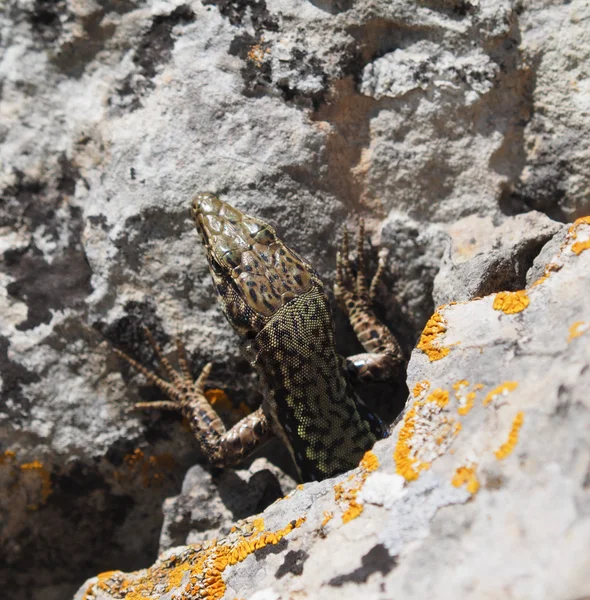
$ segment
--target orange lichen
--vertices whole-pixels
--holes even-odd
[[[524,420],[524,414],[521,410],[515,417],[510,431],[508,436],[508,440],[494,453],[498,460],[503,460],[511,454],[517,444],[519,431],[523,424]]]
[[[475,465],[469,467],[463,466],[457,468],[451,482],[453,486],[458,487],[465,485],[468,492],[473,495],[476,494],[479,489],[480,485],[476,475]]]
[[[470,412],[473,407],[476,395],[474,391],[468,393],[465,397],[465,404],[458,407],[458,411],[459,415],[464,416]]]
[[[360,467],[368,472],[372,472],[376,470],[379,466],[379,461],[377,457],[372,450],[368,450],[364,455],[360,463]]]
[[[52,492],[51,479],[51,474],[44,468],[44,464],[37,460],[30,462],[21,464],[19,468],[23,472],[35,473],[39,478],[41,483],[40,496],[39,502],[31,503],[27,505],[27,510],[36,510],[41,506],[45,504]]]
[[[461,380],[452,385],[459,405],[457,410],[459,415],[464,416],[468,414],[473,408],[476,396],[476,392],[482,388],[483,384],[475,384],[470,392],[465,393],[465,389],[469,386],[469,382],[465,380]]]
[[[417,398],[405,415],[399,433],[393,456],[396,467],[396,473],[408,481],[413,481],[419,478],[420,472],[429,469],[433,460],[447,451],[455,438],[461,430],[461,424],[449,415],[449,409],[450,395],[448,390],[437,388],[424,398]],[[459,390],[468,385],[467,381],[461,380],[454,385],[455,390]]]
[[[347,523],[360,515],[363,510],[363,505],[357,502],[357,498],[358,494],[364,485],[369,474],[374,471],[379,467],[379,461],[377,457],[373,452],[369,450],[364,455],[359,465],[361,470],[360,473],[353,473],[343,482],[337,483],[334,487],[336,502],[346,502],[347,506],[342,516],[342,520],[343,524]],[[345,484],[354,480],[358,479],[351,488],[346,489]]]
[[[439,360],[449,354],[450,348],[442,345],[439,339],[447,330],[445,321],[443,317],[439,312],[435,312],[430,318],[425,327],[421,335],[417,348],[423,351],[431,361]]]
[[[449,401],[449,391],[438,388],[433,391],[433,392],[429,394],[426,400],[428,402],[432,402],[436,404],[440,407],[443,408],[447,406]]]
[[[573,240],[577,239],[578,231],[577,231],[580,225],[590,225],[590,216],[582,217],[576,220],[570,227],[568,231],[568,236]],[[590,248],[590,239],[582,241],[576,242],[571,247],[573,252],[577,255]]]
[[[413,481],[418,479],[420,471],[428,469],[431,463],[422,463],[416,458],[412,457],[412,447],[411,442],[415,430],[417,414],[417,408],[425,403],[423,402],[415,402],[414,406],[406,413],[394,452],[394,459],[396,466],[396,473],[402,476],[408,481]]]
[[[144,453],[141,449],[137,448],[131,453],[124,456],[124,461],[129,467],[133,467],[140,463],[144,458]]]
[[[578,228],[582,225],[590,225],[590,216],[586,216],[578,219],[570,226],[568,233],[564,242],[560,248],[559,254],[561,254],[570,242],[577,239],[578,233]],[[561,265],[552,261],[546,265],[543,276],[528,287],[533,288],[546,281],[552,272],[561,270]],[[577,255],[581,254],[582,252],[590,247],[590,240],[586,240],[581,242],[574,242],[571,247],[571,250]]]
[[[352,499],[349,504],[348,509],[344,512],[342,516],[342,520],[343,524],[345,524],[352,520],[356,518],[362,513],[363,509],[363,505],[357,503],[356,499]]]
[[[505,395],[517,388],[518,383],[513,381],[509,381],[502,384],[489,392],[486,396],[483,401],[483,405],[487,406],[500,395]]]
[[[427,380],[423,380],[416,383],[413,389],[413,395],[415,398],[419,396],[422,392],[426,391],[430,388],[430,384]]]
[[[89,586],[85,592],[84,599],[89,600],[96,595],[96,590],[101,590],[113,597],[123,597],[127,600],[154,600],[162,594],[177,591],[179,595],[173,596],[179,600],[187,600],[191,598],[201,598],[209,600],[219,600],[227,592],[223,576],[225,569],[242,561],[254,552],[268,545],[275,545],[304,522],[304,518],[291,521],[286,527],[274,532],[265,532],[259,528],[264,525],[262,519],[258,518],[240,524],[226,538],[188,547],[179,553],[159,560],[154,566],[127,576],[118,571],[104,573],[98,576],[97,581]]]
[[[457,392],[461,390],[463,388],[468,387],[469,383],[469,381],[465,380],[460,380],[451,386]]]
[[[324,517],[321,524],[321,527],[325,527],[330,520],[334,517],[334,513],[331,511],[324,511]]]
[[[516,292],[500,292],[496,294],[493,304],[493,309],[504,312],[506,314],[514,314],[523,311],[530,303],[530,299],[524,289]]]
[[[575,242],[572,246],[572,251],[577,255],[581,254],[584,251],[590,249],[590,239],[580,242]]]
[[[576,239],[577,235],[577,230],[580,225],[590,225],[590,216],[584,216],[586,217],[581,217],[576,220],[570,227],[567,233],[572,236],[573,239]]]
[[[228,410],[232,410],[232,404],[230,399],[228,395],[222,389],[213,388],[205,391],[204,395],[210,404],[218,408],[222,408]]]
[[[247,55],[249,60],[250,60],[258,67],[260,67],[263,61],[265,52],[268,53],[270,50],[267,48],[265,51],[260,44],[254,44],[249,50]]]
[[[6,450],[1,454],[0,455],[0,464],[3,464],[7,462],[12,462],[14,461],[16,457],[16,453],[14,451],[10,450]]]
[[[406,414],[402,425],[394,452],[394,459],[396,466],[396,473],[402,476],[408,481],[412,481],[418,479],[420,469],[415,467],[419,467],[418,460],[410,458],[411,452],[411,440],[415,429],[416,409],[414,405]]]
[[[210,404],[215,407],[216,411],[220,411],[227,414],[229,418],[237,416],[241,419],[251,413],[251,409],[242,401],[237,409],[234,407],[230,398],[225,391],[217,388],[211,388],[213,389],[206,390],[204,394]]]
[[[574,339],[579,337],[589,330],[590,324],[586,323],[583,321],[577,321],[570,326],[569,330],[568,343]]]
[[[542,276],[530,285],[531,289],[545,282],[548,278],[550,274],[551,273],[546,270],[543,276]]]
[[[146,456],[140,448],[136,448],[134,451],[126,455],[123,460],[126,467],[127,475],[133,476],[138,473],[141,477],[142,483],[145,487],[157,486],[163,482],[166,473],[172,470],[176,463],[174,456],[169,453],[164,453],[157,455]],[[124,478],[124,473],[115,470],[114,475],[115,479],[119,481]]]
[[[252,525],[255,531],[261,532],[263,531],[265,526],[263,518],[257,518],[253,520]]]

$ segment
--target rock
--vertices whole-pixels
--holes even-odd
[[[223,471],[215,478],[199,464],[187,470],[179,496],[167,498],[163,505],[164,521],[160,538],[159,553],[172,547],[194,543],[227,534],[235,521],[259,512],[261,507],[267,506],[295,487],[295,482],[276,467],[262,457],[253,462],[248,470],[240,469]]]
[[[460,220],[447,228],[451,242],[447,246],[440,265],[440,269],[435,277],[433,295],[436,306],[453,301],[462,301],[486,295],[496,290],[511,291],[522,289],[525,285],[527,271],[545,243],[564,227],[538,212],[533,211],[510,218],[502,217],[496,219],[474,215]]]
[[[425,348],[414,350],[407,373],[412,392],[405,412],[390,438],[377,443],[365,456],[359,468],[334,479],[302,486],[258,515],[237,523],[231,533],[221,539],[167,550],[152,567],[134,573],[108,572],[87,581],[74,598],[103,600],[137,594],[170,598],[238,597],[287,599],[295,596],[331,598],[412,598],[503,597],[507,592],[520,598],[585,598],[590,591],[590,557],[586,549],[590,531],[590,405],[587,390],[590,380],[590,305],[586,300],[590,290],[590,217],[573,224],[559,253],[551,260],[543,277],[521,292],[499,293],[442,308],[438,314],[438,329]]]
[[[257,383],[218,307],[202,250],[187,214],[188,201],[197,190],[214,190],[242,209],[274,222],[283,239],[313,263],[330,289],[342,227],[365,217],[368,239],[390,251],[378,309],[410,354],[434,309],[435,301],[498,291],[505,280],[513,291],[556,226],[531,210],[565,223],[590,212],[588,156],[587,3],[577,0],[565,4],[443,0],[258,0],[74,1],[4,0],[0,18],[0,193],[0,584],[11,599],[61,600],[73,593],[83,579],[111,568],[130,570],[152,563],[158,550],[164,500],[178,495],[186,470],[205,461],[178,416],[129,411],[134,401],[159,399],[158,392],[114,357],[112,346],[120,347],[148,366],[155,365],[141,328],[147,324],[172,357],[172,338],[183,337],[195,373],[211,359],[215,364],[210,386],[228,393],[227,423],[261,401]],[[477,236],[529,224],[523,242],[502,243],[500,254],[480,238],[474,246],[502,263],[468,263],[449,274],[456,291],[435,279],[447,242],[463,218],[487,223]],[[359,391],[393,420],[408,396],[403,380]],[[341,312],[336,311],[339,352],[357,354],[359,347]],[[222,507],[202,534],[230,529],[235,516]],[[169,517],[194,526],[180,499],[168,502]],[[283,469],[289,466],[276,447],[262,456]],[[163,544],[186,542],[183,534],[165,529]],[[262,492],[243,505],[258,511],[266,495]],[[245,484],[241,475],[234,480],[239,491]],[[379,250],[370,247],[373,268]]]

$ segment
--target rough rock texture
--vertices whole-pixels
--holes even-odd
[[[589,217],[571,228],[561,250],[546,267],[545,275],[523,291],[497,294],[443,308],[431,319],[410,362],[407,376],[413,394],[391,438],[377,443],[373,451],[366,454],[359,469],[334,479],[303,486],[255,517],[238,524],[229,535],[206,543],[167,550],[150,569],[128,574],[113,572],[102,574],[82,586],[75,600],[120,598],[121,593],[152,598],[218,598],[285,599],[299,596],[325,599],[360,598],[506,598],[548,599],[585,598],[590,592],[590,556],[587,550],[590,528],[590,403],[587,391],[590,380],[590,275],[590,221]]]
[[[528,268],[543,269],[535,255],[563,223],[590,212],[590,77],[590,7],[582,0],[567,3],[443,0],[3,0],[0,23],[0,586],[11,598],[68,598],[84,579],[105,569],[137,569],[155,560],[162,524],[161,503],[178,494],[186,469],[202,459],[187,430],[176,416],[127,413],[134,399],[157,399],[159,394],[112,356],[111,342],[147,364],[154,364],[140,327],[147,324],[162,343],[182,334],[196,372],[210,359],[216,360],[211,385],[228,392],[228,421],[260,400],[255,382],[216,303],[203,254],[186,213],[189,199],[196,190],[214,190],[245,210],[274,222],[283,238],[312,262],[330,286],[340,228],[363,214],[372,242],[389,250],[387,278],[380,294],[381,313],[409,354],[438,302],[521,288]],[[244,516],[216,487],[226,475],[203,472],[190,490],[211,489],[216,518],[203,523],[188,500],[169,501],[162,544],[226,531],[232,518]],[[277,496],[277,469],[257,463],[235,485],[253,485],[245,504],[256,512]],[[401,381],[364,389],[365,398],[393,420],[408,394]],[[337,311],[338,343],[343,354],[359,351],[351,331]],[[276,445],[265,456],[288,472],[288,463]],[[466,320],[477,323],[476,303],[465,305]],[[364,561],[390,564],[382,549]],[[448,276],[434,280],[441,263]],[[538,327],[553,330],[556,326],[545,319]]]
[[[452,242],[447,246],[440,264],[440,268],[434,280],[433,298],[436,306],[453,301],[461,301],[488,294],[496,290],[515,291],[524,288],[526,281],[527,270],[546,243],[552,236],[566,227],[535,211],[509,218],[472,215],[459,220],[446,228]]]

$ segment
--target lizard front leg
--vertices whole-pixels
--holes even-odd
[[[357,245],[357,264],[356,275],[351,266],[349,255],[348,232],[345,228],[341,249],[337,255],[337,268],[334,289],[335,296],[347,315],[354,330],[366,352],[346,358],[346,367],[354,377],[361,380],[385,380],[394,376],[403,362],[401,347],[392,333],[377,317],[372,309],[375,299],[378,285],[385,270],[385,258],[380,256],[378,268],[369,286],[365,270],[364,233],[364,222],[361,218],[359,222]]]
[[[204,386],[212,367],[212,362],[206,365],[197,379],[193,381],[182,345],[177,339],[178,360],[180,371],[176,370],[166,358],[149,330],[144,328],[145,333],[156,354],[159,362],[165,371],[169,380],[167,381],[147,369],[119,349],[114,349],[116,354],[145,376],[148,381],[156,386],[167,396],[168,400],[135,403],[135,408],[179,411],[187,420],[201,448],[212,465],[219,467],[233,466],[241,461],[272,436],[270,424],[261,408],[248,415],[227,431],[219,416],[207,400],[204,393]]]

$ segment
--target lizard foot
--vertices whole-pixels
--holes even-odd
[[[393,376],[403,360],[402,351],[394,335],[376,316],[372,308],[375,301],[378,286],[384,276],[386,255],[383,251],[380,253],[377,271],[369,284],[366,272],[366,259],[364,245],[364,221],[360,218],[358,227],[357,250],[357,268],[355,273],[350,263],[348,231],[344,229],[341,248],[337,255],[336,276],[334,291],[335,297],[345,312],[359,340],[365,349],[365,353],[352,356],[347,359],[347,367],[353,379],[370,380],[384,380]]]
[[[208,363],[202,370],[198,378],[194,380],[190,372],[185,350],[180,340],[176,340],[178,364],[181,370],[176,370],[165,356],[149,330],[144,327],[144,332],[156,354],[159,363],[165,372],[168,380],[163,379],[133,359],[121,350],[114,348],[115,353],[143,375],[151,383],[156,385],[169,399],[153,402],[139,402],[134,404],[134,409],[148,409],[169,410],[179,412],[186,418],[201,448],[213,465],[221,467],[233,465],[244,458],[272,435],[270,424],[262,409],[258,409],[238,422],[233,428],[227,431],[219,416],[205,397],[204,390],[205,383],[211,371],[213,363]]]
[[[113,349],[116,354],[144,376],[149,382],[156,385],[169,399],[153,402],[139,402],[134,404],[134,408],[143,409],[156,409],[183,412],[183,408],[195,403],[203,401],[208,404],[204,394],[204,386],[212,368],[212,362],[206,365],[197,379],[193,380],[188,364],[184,348],[180,340],[176,339],[177,355],[180,371],[176,370],[164,355],[161,348],[149,330],[144,326],[144,332],[157,357],[159,363],[165,371],[169,381],[165,380],[143,366],[124,352],[116,348]]]
[[[357,305],[362,305],[366,308],[370,307],[375,301],[378,286],[381,282],[385,271],[386,251],[382,250],[379,254],[379,260],[377,270],[369,285],[366,273],[366,258],[364,240],[364,221],[361,217],[358,224],[357,243],[357,264],[356,275],[352,268],[349,253],[349,237],[348,230],[344,228],[341,248],[337,255],[336,281],[334,287],[334,293],[337,300],[348,315]]]

